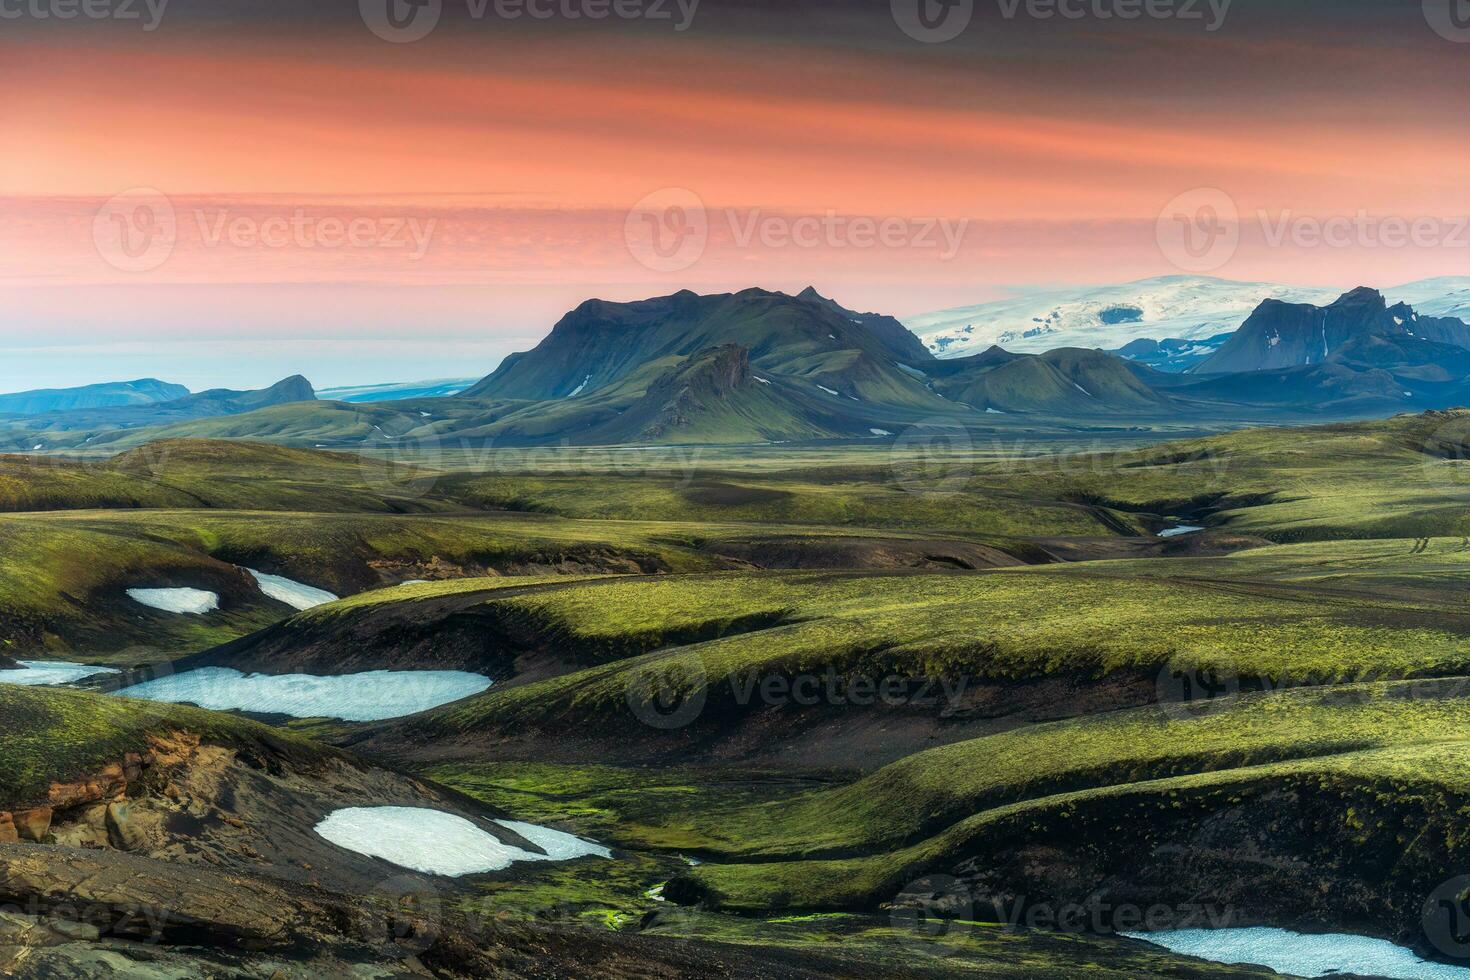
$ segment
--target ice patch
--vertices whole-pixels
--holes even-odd
[[[1190,525],[1180,525],[1175,527],[1162,530],[1157,535],[1162,538],[1168,538],[1201,532],[1205,530],[1203,527]]]
[[[182,614],[203,614],[219,609],[219,597],[216,593],[192,588],[167,588],[147,589],[137,588],[125,590],[128,596],[142,605],[168,612]]]
[[[308,609],[337,600],[338,596],[325,590],[314,588],[281,576],[266,574],[254,569],[246,568],[247,572],[256,580],[263,594],[284,603],[299,611]]]
[[[769,380],[758,376],[754,376],[754,380],[763,384],[770,385],[773,383]]]
[[[545,856],[531,852],[521,851],[526,856],[517,860],[542,861],[570,860],[584,856],[594,856],[611,859],[611,851],[605,847],[564,832],[532,824],[512,820],[498,819],[496,823],[515,832],[545,852]]]
[[[492,683],[487,677],[469,672],[444,670],[404,671],[382,670],[337,676],[245,674],[232,668],[205,667],[152,680],[118,690],[120,696],[172,703],[189,703],[214,710],[235,710],[302,717],[327,717],[350,721],[376,721],[410,715],[485,691]]]
[[[1002,415],[1006,413],[991,407],[987,407],[986,412],[988,414],[1000,414]]]
[[[342,848],[425,873],[454,877],[506,869],[515,861],[568,860],[586,855],[611,856],[607,849],[560,832],[511,821],[497,821],[548,852],[543,856],[504,842],[468,820],[456,815],[423,808],[383,806],[337,809],[316,825],[315,831],[325,839]],[[556,854],[536,837],[555,841]]]
[[[586,387],[590,380],[591,374],[585,376],[583,382],[570,392],[566,397],[574,397],[581,393]]]
[[[1275,928],[1194,929],[1154,933],[1124,933],[1128,938],[1141,939],[1174,952],[1225,964],[1257,964],[1285,974],[1308,977],[1348,974],[1389,978],[1393,980],[1470,980],[1470,969],[1425,961],[1407,949],[1379,939],[1343,934],[1306,935]]]
[[[25,670],[0,670],[0,682],[28,686],[44,686],[70,683],[93,675],[121,673],[118,669],[61,661],[17,661]]]
[[[831,395],[835,396],[839,395],[839,392],[822,385],[818,384],[817,387]]]
[[[1089,397],[1093,397],[1090,392],[1089,392],[1079,384],[1074,382],[1074,387],[1085,395]]]
[[[887,436],[893,435],[890,431],[879,428],[870,428],[869,432],[876,436],[880,437]]]
[[[42,449],[44,444],[36,444],[31,451],[38,451]]]

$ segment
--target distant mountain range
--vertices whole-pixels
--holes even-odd
[[[40,389],[0,395],[0,415],[13,414],[33,415],[51,412],[160,403],[188,396],[190,392],[186,387],[149,378],[134,381],[105,383],[62,389]]]
[[[107,406],[92,406],[0,417],[0,446],[9,441],[14,447],[28,450],[75,447],[96,441],[103,444],[116,440],[116,433],[126,430],[144,430],[186,421],[241,414],[276,405],[315,400],[316,394],[307,380],[299,375],[283,380],[265,389],[240,391],[219,388],[191,395],[183,386],[166,386],[184,391],[182,396],[168,400]],[[68,399],[64,391],[58,400],[64,404]],[[81,392],[87,389],[70,389],[66,392]]]
[[[1166,370],[1179,370],[1198,362],[1200,357],[1187,352],[1231,333],[1267,298],[1294,304],[1328,304],[1340,290],[1255,282],[1242,282],[1202,276],[1167,276],[1118,285],[1028,289],[1011,298],[911,317],[904,321],[938,357],[959,357],[981,352],[996,344],[1012,351],[1039,352],[1066,346],[1123,351],[1139,340],[1162,341],[1168,346],[1162,353],[1145,344],[1140,352],[1150,365]],[[1386,290],[1390,303],[1404,302],[1426,316],[1470,316],[1470,277],[1444,277],[1409,284]]]
[[[320,400],[305,379],[295,377],[258,392],[215,391],[149,404],[77,409],[0,418],[0,449],[121,449],[158,438],[250,438],[327,448],[390,450],[450,445],[630,445],[676,443],[733,444],[888,438],[913,429],[1071,432],[1184,424],[1212,426],[1362,417],[1470,403],[1470,327],[1457,318],[1431,315],[1362,287],[1322,304],[1264,299],[1231,331],[1194,340],[1133,341],[1121,353],[1074,347],[1022,353],[995,346],[965,357],[939,358],[893,317],[850,310],[808,288],[795,296],[756,288],[711,296],[687,291],[626,304],[591,299],[563,317],[534,349],[509,356],[495,371],[456,395],[415,398],[414,386],[376,386],[342,394],[385,396],[365,401]]]

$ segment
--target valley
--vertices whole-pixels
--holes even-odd
[[[108,670],[41,686],[0,683],[0,705],[21,754],[8,753],[0,803],[16,829],[0,850],[9,934],[57,969],[142,954],[157,972],[245,968],[249,975],[351,975],[385,966],[439,976],[511,975],[636,975],[648,968],[737,976],[1071,976],[1085,962],[1100,976],[1266,976],[1259,967],[1213,965],[1130,938],[1135,910],[1174,910],[1160,929],[1212,924],[1372,936],[1443,962],[1419,906],[1464,860],[1448,820],[1469,804],[1456,761],[1470,657],[1463,460],[1470,447],[1470,414],[1438,411],[1383,421],[1235,432],[1152,445],[995,447],[902,453],[849,445],[648,457],[639,468],[600,450],[563,450],[548,464],[457,471],[432,458],[385,460],[247,442],[173,441],[101,461],[7,457],[0,568],[4,652],[23,664],[84,663]],[[453,815],[481,838],[464,853],[536,854],[554,841],[580,841],[562,859],[489,857],[450,877],[351,852],[313,829],[331,816],[388,807]],[[129,589],[203,590],[219,604],[201,613],[147,608]],[[79,932],[50,897],[63,886],[93,925]],[[475,689],[435,688],[451,675],[480,679]],[[220,887],[248,897],[225,906],[210,897]],[[547,974],[524,956],[550,949]]]

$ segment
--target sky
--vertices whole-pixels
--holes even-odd
[[[1470,120],[1462,98],[1470,77],[1470,24],[1443,0],[846,0],[415,0],[297,3],[280,0],[86,0],[0,0],[0,231],[0,391],[153,375],[194,387],[255,387],[300,372],[319,386],[485,375],[508,352],[534,346],[564,312],[591,296],[623,300],[673,292],[816,288],[850,307],[905,316],[993,299],[1021,286],[1115,282],[1180,273],[1347,288],[1470,273]]]

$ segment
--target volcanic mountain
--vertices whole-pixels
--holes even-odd
[[[937,392],[986,413],[1036,413],[1083,417],[1101,414],[1135,414],[1156,416],[1170,409],[1170,400],[1148,384],[1144,378],[1152,372],[1104,352],[1065,348],[1038,355],[1013,354],[996,347],[973,357],[942,361],[930,366]]]
[[[923,384],[899,369],[899,365],[918,365],[934,361],[915,336],[890,317],[852,312],[808,289],[796,296],[752,288],[737,293],[701,296],[689,291],[628,304],[590,299],[562,318],[536,349],[508,356],[496,371],[460,397],[546,400],[586,395],[628,378],[653,362],[673,363],[710,348],[731,344],[747,349],[753,369],[822,380],[827,387],[862,398],[859,388],[886,386],[891,394],[904,392],[909,400],[933,400]]]
[[[1192,374],[1219,374],[1270,370],[1335,362],[1368,369],[1388,368],[1406,363],[1429,363],[1442,353],[1437,347],[1470,348],[1470,326],[1457,319],[1421,316],[1405,304],[1388,305],[1381,292],[1363,287],[1348,292],[1326,307],[1266,299],[1216,353],[1193,369]]]
[[[1411,408],[1440,408],[1463,401],[1470,392],[1470,326],[1455,318],[1422,316],[1406,304],[1389,305],[1378,291],[1359,287],[1326,307],[1265,301],[1217,353],[1190,371],[1212,378],[1173,390],[1182,396],[1236,403],[1308,407],[1321,411],[1380,411]]]

